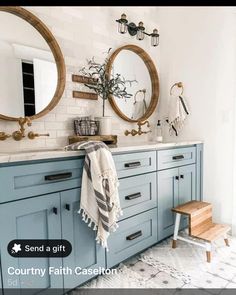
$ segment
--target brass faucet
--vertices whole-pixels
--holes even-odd
[[[29,126],[33,125],[32,124],[29,117],[24,117],[26,118],[20,117],[18,121],[18,122],[20,126],[20,130],[16,131],[15,130],[12,134],[13,139],[17,141],[23,140],[21,139],[25,137],[25,129],[24,125],[27,124]]]
[[[25,124],[27,124],[27,126],[31,126],[32,125],[31,121],[29,117],[20,117],[18,120],[19,126],[20,124],[20,129],[16,131],[13,132],[12,135],[7,134],[4,132],[0,132],[0,139],[1,141],[5,140],[10,137],[12,137],[14,140],[19,141],[26,137],[25,130]],[[35,139],[36,137],[45,136],[49,136],[49,133],[45,134],[33,133],[35,132],[31,131],[28,134],[28,138],[31,139]]]
[[[132,136],[146,134],[151,132],[151,130],[146,131],[142,131],[142,126],[146,124],[147,124],[148,129],[150,126],[149,121],[147,120],[143,122],[139,121],[138,120],[137,126],[138,124],[138,130],[132,129],[131,131],[127,130],[124,133],[127,137],[130,133]]]

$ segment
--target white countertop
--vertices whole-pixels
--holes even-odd
[[[42,149],[16,151],[8,152],[0,151],[0,163],[16,162],[23,161],[28,161],[44,159],[62,158],[65,157],[81,156],[85,154],[83,150],[77,151],[66,151],[62,148]],[[110,149],[112,153],[132,152],[136,151],[149,150],[156,150],[170,148],[174,147],[192,145],[201,143],[204,141],[184,141],[180,142],[167,142],[165,143],[147,142],[131,144],[129,143],[119,144],[115,147],[111,147]]]

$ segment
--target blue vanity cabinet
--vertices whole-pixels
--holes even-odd
[[[203,144],[192,145],[158,150],[127,152],[119,154],[113,154],[120,184],[119,188],[120,202],[124,214],[119,219],[117,231],[111,234],[108,240],[109,252],[96,243],[96,232],[85,223],[78,212],[80,201],[80,190],[83,167],[84,157],[75,157],[18,163],[0,164],[0,181],[1,187],[0,200],[0,295],[2,286],[5,295],[10,295],[7,288],[38,288],[37,293],[41,290],[40,294],[47,294],[49,289],[55,288],[68,290],[77,287],[97,275],[96,271],[104,267],[112,267],[163,239],[173,234],[175,217],[171,210],[175,206],[194,199],[202,200],[202,178]],[[67,239],[72,245],[72,252],[68,257],[60,258],[12,258],[7,251],[7,246],[10,241],[15,239]],[[58,268],[71,269],[73,274],[55,275],[46,273],[44,277],[30,275],[24,276],[8,275],[9,266],[16,268],[29,268],[34,267],[46,269],[51,266]],[[37,294],[32,290],[28,290],[30,295]],[[186,226],[186,220],[182,220],[182,227]],[[79,273],[84,270],[86,275]]]
[[[76,271],[71,275],[64,275],[64,289],[72,289],[90,279],[94,276],[93,271],[95,269],[99,269],[99,267],[105,267],[105,249],[98,245],[96,241],[96,232],[85,223],[82,219],[80,214],[78,214],[80,197],[80,189],[74,189],[62,192],[61,193],[61,207],[62,229],[62,238],[68,240],[72,245],[72,253],[67,257],[63,258],[63,268],[69,268]],[[79,273],[84,269],[89,269],[90,274],[86,275]]]
[[[37,292],[32,290],[33,291],[28,293],[31,295],[38,293],[41,289],[43,294],[47,294],[47,290],[51,288],[63,288],[63,281],[62,276],[48,275],[48,268],[51,267],[59,268],[62,264],[62,258],[15,258],[9,255],[7,249],[8,244],[11,240],[18,239],[61,239],[60,212],[60,195],[57,193],[47,195],[34,198],[21,200],[0,205],[0,230],[1,236],[0,240],[1,260],[3,283],[3,288],[38,288]],[[8,273],[9,267],[16,269],[33,268],[31,267],[46,269],[46,275],[42,277],[30,274],[28,275],[12,275]],[[9,289],[4,289],[4,295],[7,294]]]

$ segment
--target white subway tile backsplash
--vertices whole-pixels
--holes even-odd
[[[57,131],[57,138],[62,137],[67,137],[73,135],[74,135],[74,131],[72,128],[71,130],[69,129],[67,130],[63,130]]]
[[[61,130],[65,129],[66,123],[64,122],[45,122],[45,129],[47,130],[51,130],[49,129],[54,130]]]
[[[71,114],[78,115],[86,114],[87,112],[86,108],[78,106],[73,106],[75,107],[67,107],[67,114]]]
[[[40,119],[43,120],[45,122],[52,122],[56,120],[56,115],[51,113],[48,114],[42,118]],[[34,127],[34,123],[33,121],[33,125]]]

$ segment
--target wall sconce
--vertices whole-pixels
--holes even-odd
[[[150,33],[145,32],[145,28],[143,22],[139,22],[138,26],[134,23],[133,22],[129,23],[128,22],[126,15],[126,14],[123,13],[120,19],[116,20],[117,23],[118,21],[118,32],[122,34],[124,34],[128,31],[131,36],[135,36],[136,35],[137,40],[143,40],[145,36],[146,35],[151,37],[151,45],[155,47],[159,45],[159,34],[157,29],[154,29],[152,33],[148,34]]]

